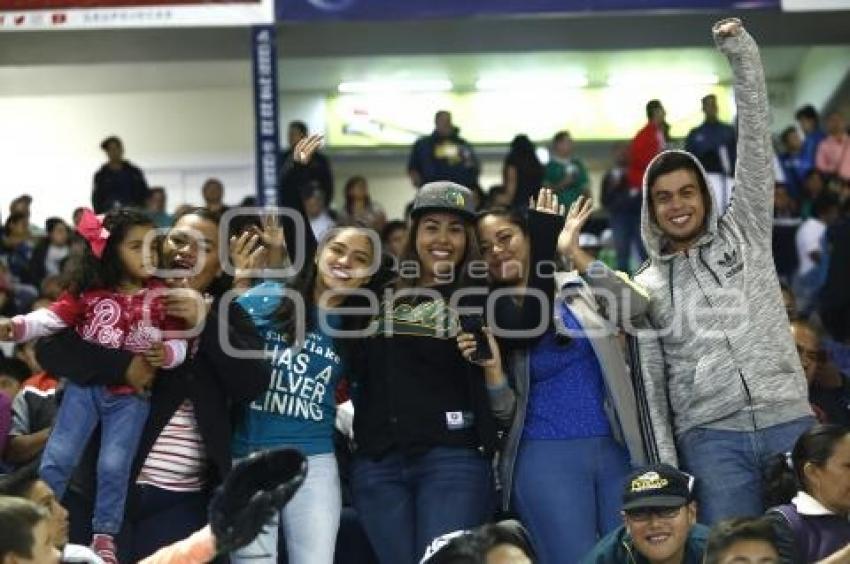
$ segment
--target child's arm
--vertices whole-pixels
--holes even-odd
[[[80,299],[65,291],[58,299],[47,308],[42,308],[23,315],[14,316],[11,320],[7,319],[0,319],[0,341],[8,341],[23,342],[46,336],[53,335],[75,324],[82,312]]]
[[[66,328],[68,324],[50,309],[39,309],[24,315],[17,315],[10,319],[0,319],[0,341],[6,341],[23,342],[46,336],[52,335]]]
[[[188,345],[186,340],[178,339],[172,339],[162,342],[154,343],[148,350],[143,353],[149,364],[155,368],[171,369],[180,365],[186,360]]]
[[[169,332],[182,332],[187,330],[187,323],[183,320],[177,317],[170,315],[166,315],[162,322],[160,329],[165,332],[166,338],[153,346],[147,351],[144,354],[151,366],[157,368],[172,369],[184,363],[187,357],[188,343],[187,339],[177,338],[167,338]]]

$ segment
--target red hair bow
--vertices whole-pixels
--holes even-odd
[[[109,237],[110,233],[103,225],[103,216],[97,216],[89,209],[85,209],[76,228],[77,232],[88,242],[94,256],[100,259],[102,256]]]

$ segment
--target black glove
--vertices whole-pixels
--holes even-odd
[[[276,449],[254,454],[236,464],[221,486],[217,489],[209,506],[209,521],[216,540],[216,547],[219,554],[230,552],[251,543],[266,524],[292,497],[304,481],[307,471],[307,460],[301,452],[293,449]]]

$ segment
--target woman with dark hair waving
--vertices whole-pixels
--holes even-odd
[[[331,228],[321,239],[314,255],[308,255],[300,272],[290,282],[267,281],[251,288],[238,299],[238,303],[247,310],[265,340],[266,357],[272,369],[272,376],[265,394],[240,409],[233,441],[234,457],[241,459],[272,448],[285,446],[296,447],[306,455],[309,468],[304,484],[292,500],[251,543],[231,553],[233,564],[254,563],[276,564],[278,560],[278,528],[282,524],[289,564],[333,564],[342,503],[339,475],[333,440],[336,405],[335,391],[348,370],[335,331],[355,328],[348,325],[357,318],[341,316],[339,310],[357,300],[349,292],[363,287],[372,280],[373,266],[380,255],[377,234],[358,227]],[[320,136],[312,136],[299,141],[293,151],[294,163],[286,163],[295,175],[303,171],[320,144]],[[313,234],[305,220],[305,237],[313,248]],[[296,212],[304,216],[303,208],[295,201]],[[295,192],[290,185],[283,192]]]
[[[771,509],[766,513],[776,529],[781,562],[799,564],[817,562],[836,564],[850,562],[850,451],[850,428],[834,425],[817,425],[803,434],[796,443],[790,457],[779,455],[767,477],[765,503]]]
[[[549,324],[545,334],[525,347],[515,347],[508,361],[510,380],[495,374],[488,378],[488,390],[496,418],[508,432],[499,459],[503,511],[514,509],[528,528],[542,564],[578,561],[603,536],[620,524],[621,489],[631,464],[642,465],[646,461],[635,397],[624,356],[617,339],[618,330],[645,313],[649,301],[645,292],[583,251],[578,244],[579,234],[592,212],[592,201],[582,197],[571,207],[557,244],[557,254],[570,259],[575,270],[555,272],[554,322]],[[500,287],[525,288],[529,274],[538,268],[528,252],[536,229],[534,218],[528,222],[518,213],[508,210],[491,210],[478,216],[478,233],[493,283]],[[462,335],[458,344],[466,356],[476,347],[468,335]]]

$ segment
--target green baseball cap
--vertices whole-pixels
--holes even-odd
[[[457,214],[466,220],[473,221],[476,216],[473,194],[469,189],[459,184],[447,181],[438,181],[425,184],[419,189],[413,203],[411,215],[414,219],[428,212],[445,212]]]

